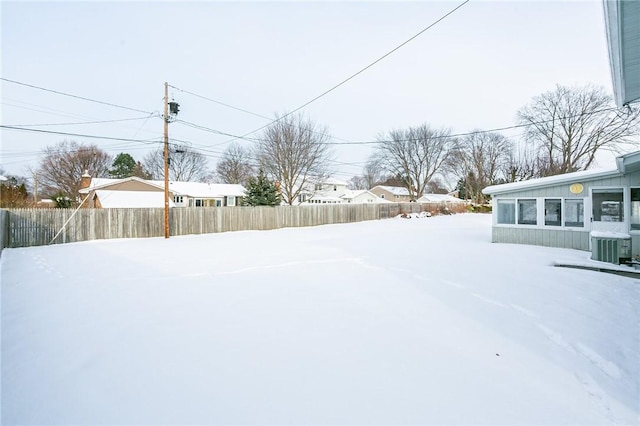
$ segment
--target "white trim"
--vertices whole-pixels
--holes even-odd
[[[540,197],[494,197],[492,200],[492,226],[500,228],[527,229],[555,230],[568,231],[589,231],[587,225],[590,221],[587,215],[587,210],[591,205],[589,197],[568,197],[546,196]],[[566,226],[566,211],[565,204],[566,200],[579,200],[583,202],[583,226]],[[536,200],[536,212],[537,224],[533,225],[529,224],[518,224],[519,214],[519,200]],[[560,200],[561,204],[561,225],[546,225],[544,218],[544,204],[545,200]],[[515,223],[498,223],[498,210],[497,205],[499,200],[513,200],[515,204]]]

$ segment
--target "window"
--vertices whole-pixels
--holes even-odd
[[[385,197],[384,193],[383,195],[382,193],[380,196],[381,199],[384,199]]]
[[[227,206],[235,206],[236,204],[236,197],[234,196],[228,196],[227,199]]]
[[[203,207],[203,200],[201,199],[195,199],[195,207]]]
[[[173,199],[174,203],[178,204],[182,204],[183,202],[183,196],[174,196],[175,197]]]
[[[584,227],[584,200],[580,198],[581,199],[565,199],[564,209],[565,213],[565,226],[570,227]]]
[[[537,225],[537,201],[534,199],[518,199],[518,224],[533,225]]]
[[[336,191],[337,191],[337,185],[334,185],[333,190]]]
[[[630,230],[640,230],[640,188],[631,188],[631,199],[630,203],[631,207],[630,226]]]
[[[498,199],[497,202],[498,212],[497,219],[497,223],[502,224],[515,224],[515,200],[511,199]]]
[[[562,207],[562,203],[560,199],[545,199],[545,225],[550,226],[562,226],[562,214],[561,209]]]
[[[624,222],[623,203],[623,195],[622,188],[619,189],[595,190],[594,189],[592,194],[593,206],[593,221],[610,222]]]

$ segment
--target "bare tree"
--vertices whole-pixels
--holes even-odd
[[[367,188],[365,189],[370,189],[380,184],[380,182],[384,181],[386,178],[381,162],[375,155],[371,155],[367,161],[364,167],[363,172],[363,178],[365,179]]]
[[[224,152],[222,157],[216,167],[216,178],[223,183],[234,184],[241,184],[246,186],[250,177],[254,175],[255,171],[252,162],[251,152],[239,145],[234,143],[229,146]]]
[[[278,182],[284,202],[292,205],[302,190],[308,182],[318,180],[327,175],[328,169],[328,164],[331,159],[331,151],[327,143],[330,137],[326,128],[319,126],[311,120],[300,114],[293,114],[279,119],[266,128],[256,148],[256,156],[261,166],[272,178]]]
[[[429,181],[426,186],[425,191],[426,193],[435,194],[446,194],[450,192],[446,187],[443,181],[439,177],[435,177]]]
[[[209,174],[207,159],[203,154],[185,145],[171,145],[169,155],[169,179],[175,181],[193,181],[200,182],[205,180]],[[148,173],[150,173],[153,179],[164,179],[164,151],[162,147],[148,153],[144,158],[142,164]]]
[[[424,124],[417,127],[404,130],[392,130],[387,134],[383,134],[378,137],[380,144],[377,150],[382,167],[388,172],[402,177],[404,185],[408,190],[412,199],[417,199],[423,194],[427,184],[441,169],[453,142],[449,130],[441,129],[433,129]]]
[[[466,197],[477,203],[485,202],[485,196],[481,193],[484,187],[498,183],[511,159],[511,144],[509,140],[499,133],[488,133],[476,131],[457,141],[447,160],[447,168],[458,180]]]
[[[107,176],[113,158],[95,145],[87,145],[65,140],[55,145],[46,147],[43,151],[43,157],[36,169],[31,171],[37,175],[37,182],[40,194],[49,197],[55,194],[61,194],[73,200],[78,199],[81,176],[87,171],[92,177],[102,178]]]
[[[354,190],[358,190],[371,189],[367,186],[367,182],[366,179],[362,176],[356,175],[349,179],[348,184],[348,188]]]
[[[540,176],[539,172],[541,168],[539,164],[540,160],[537,154],[536,149],[533,145],[513,145],[508,155],[508,160],[502,165],[501,178],[495,183],[508,183],[527,180]]]
[[[389,177],[384,175],[384,168],[382,167],[381,160],[377,154],[373,154],[368,159],[363,169],[363,174],[361,175],[353,176],[350,181],[350,189],[370,189],[378,185]]]
[[[518,112],[519,123],[527,126],[526,138],[529,144],[535,145],[538,151],[538,175],[547,176],[588,169],[593,163],[597,152],[604,148],[615,150],[622,144],[631,142],[633,136],[637,134],[640,117],[640,109],[616,109],[611,97],[600,87],[589,85],[581,87],[566,87],[558,85],[554,91],[546,92],[536,97]]]

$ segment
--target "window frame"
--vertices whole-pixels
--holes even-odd
[[[532,198],[526,197],[524,198],[516,198],[516,224],[519,225],[538,226],[538,215],[539,211],[538,206],[538,198]],[[522,206],[524,203],[531,204],[535,207],[535,211],[533,216],[533,220],[529,219],[525,220],[522,216],[525,210]]]
[[[516,225],[516,212],[517,198],[498,198],[496,201],[496,211],[497,209],[496,218],[496,223],[500,225]],[[499,206],[502,202],[503,205],[511,205],[512,209],[511,213],[512,215],[512,221],[500,221],[501,217],[500,215],[501,211]]]
[[[585,223],[586,199],[582,197],[571,197],[567,198],[563,198],[564,217],[563,218],[563,227],[568,228],[585,228]],[[569,214],[568,215],[569,210],[567,207],[567,202],[581,202],[582,206],[582,222],[569,222],[567,221]]]
[[[563,211],[563,201],[561,197],[556,197],[548,198],[544,197],[543,200],[543,225],[546,227],[554,227],[552,228],[562,227],[564,218]],[[553,221],[548,220],[548,203],[555,203],[559,206],[557,211],[558,219]]]
[[[637,218],[638,222],[634,222],[633,206],[634,208],[633,190],[638,191],[638,197],[640,200],[640,186],[629,186],[629,228],[630,232],[640,232],[640,211],[638,212],[639,214]],[[639,203],[639,210],[640,208],[640,201],[636,201],[636,203]]]
[[[494,205],[493,226],[527,229],[570,230],[585,230],[588,224],[584,219],[587,219],[588,197],[569,197],[545,196],[533,197],[529,196],[527,197],[500,197],[494,198]],[[545,211],[547,202],[554,201],[560,204],[560,224],[549,224],[546,219]],[[521,217],[522,201],[529,201],[532,205],[535,201],[536,209],[536,223],[531,223],[531,220],[522,221]],[[567,202],[572,203],[578,203],[582,205],[580,212],[582,216],[582,222],[567,222],[568,211]],[[513,222],[501,221],[500,212],[500,205],[511,204],[511,211],[514,216]]]

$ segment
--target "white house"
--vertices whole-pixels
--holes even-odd
[[[419,203],[445,203],[464,204],[465,201],[453,196],[446,194],[425,194],[416,201]]]
[[[80,194],[87,194],[84,206],[98,208],[164,208],[164,181],[145,180],[137,177],[131,177],[123,179],[93,178],[86,173],[82,176]],[[225,184],[212,184],[192,182],[169,181],[169,187],[170,207],[207,207],[236,206],[241,204],[241,200],[245,193],[243,185]]]
[[[333,178],[329,178],[313,184],[305,191],[301,193],[301,200],[304,198],[303,204],[349,204],[368,203],[385,202],[368,190],[351,190],[347,188],[348,183]]]

